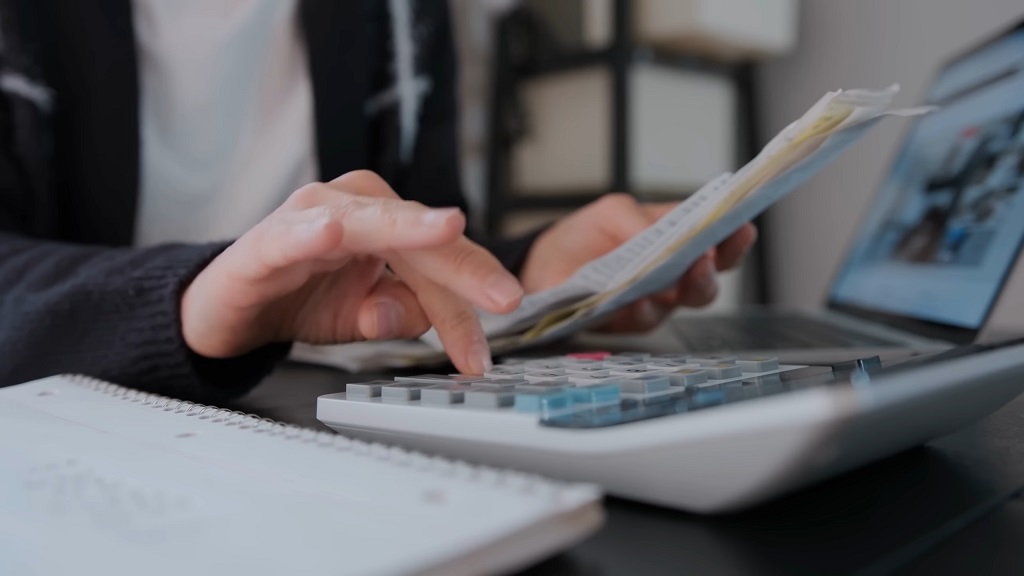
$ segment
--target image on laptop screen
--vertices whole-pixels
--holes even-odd
[[[942,107],[913,125],[844,265],[833,284],[830,302],[964,328],[980,328],[1009,269],[1013,266],[1024,235],[1024,27],[944,67],[928,94],[928,102]]]

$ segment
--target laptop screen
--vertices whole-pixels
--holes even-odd
[[[1024,26],[945,66],[928,93],[928,101],[942,108],[914,123],[831,290],[830,303],[969,329],[980,328],[1015,262],[1024,234]]]

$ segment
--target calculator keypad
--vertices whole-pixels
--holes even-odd
[[[598,428],[732,403],[796,389],[783,380],[786,373],[799,374],[808,367],[780,365],[777,357],[739,358],[727,356],[692,357],[680,354],[652,355],[640,352],[614,354],[595,352],[558,357],[514,359],[501,364],[479,376],[432,374],[396,377],[393,381],[385,380],[347,384],[348,400],[421,406],[427,409],[459,409],[499,412],[505,411],[537,417],[542,425],[565,428]]]

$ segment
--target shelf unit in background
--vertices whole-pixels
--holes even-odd
[[[630,74],[639,65],[654,64],[667,69],[711,75],[730,81],[735,91],[735,161],[738,167],[754,157],[759,147],[754,64],[748,61],[723,61],[696,55],[681,53],[635,42],[632,35],[632,0],[613,0],[612,37],[608,47],[599,49],[564,49],[552,38],[529,9],[521,6],[498,20],[496,27],[489,126],[487,201],[484,223],[487,235],[501,235],[505,218],[528,211],[570,210],[590,202],[609,192],[624,192],[633,194],[643,201],[679,200],[694,190],[679,190],[673,195],[642,193],[635,188],[630,172]],[[606,188],[524,194],[510,188],[510,161],[513,148],[525,129],[519,94],[524,81],[602,66],[610,73],[610,178]],[[743,300],[758,303],[768,301],[763,242],[757,244],[747,262],[748,273]],[[759,219],[757,225],[763,232],[764,220]]]

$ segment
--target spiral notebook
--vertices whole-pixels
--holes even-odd
[[[250,415],[146,393],[85,377],[57,376],[0,390],[0,574],[189,574],[465,574],[502,573],[531,564],[592,533],[602,522],[599,491],[595,486],[554,482],[529,474],[487,468],[275,422]]]

